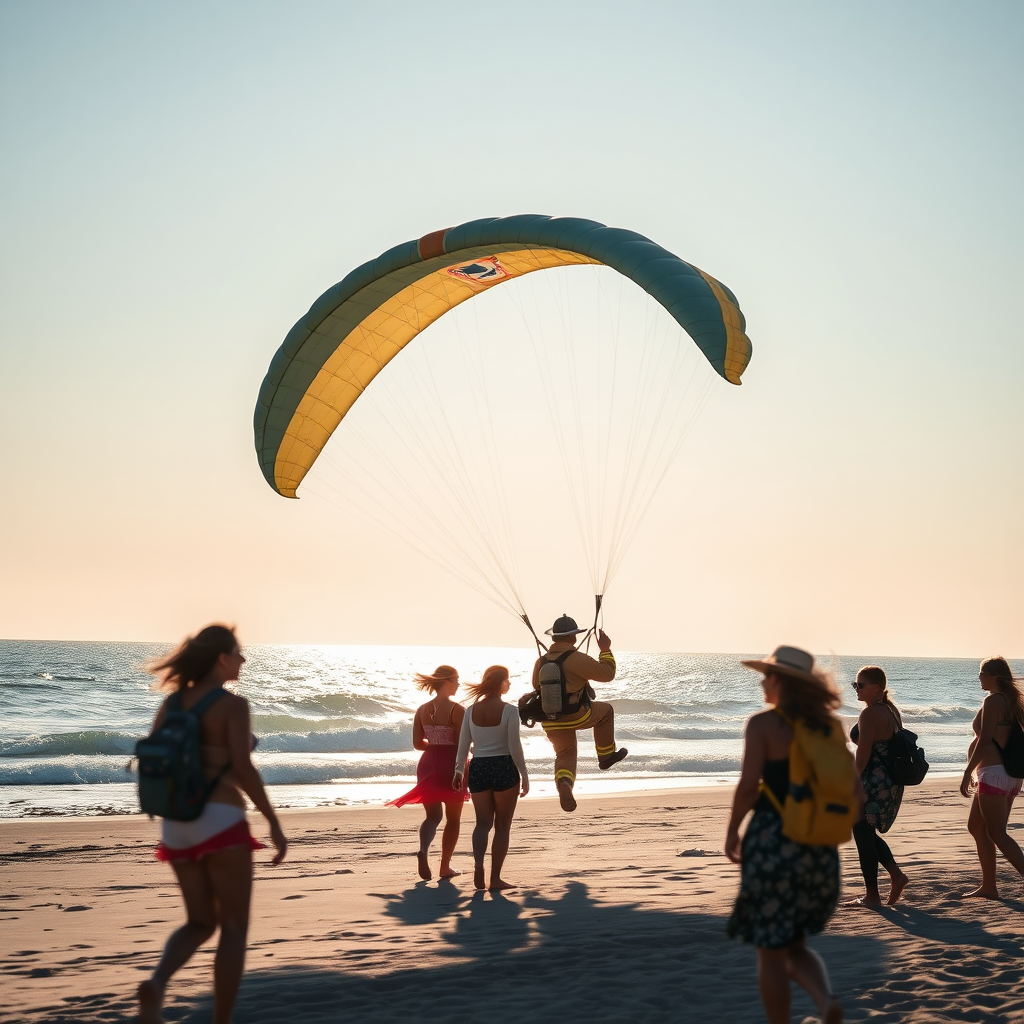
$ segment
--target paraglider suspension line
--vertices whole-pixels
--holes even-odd
[[[520,617],[530,631],[536,643],[538,651],[538,655],[542,656],[546,652],[546,648],[539,639],[529,619],[528,615],[524,612]]]

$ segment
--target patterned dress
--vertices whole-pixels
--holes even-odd
[[[838,902],[840,879],[838,849],[832,846],[808,845],[795,842],[783,836],[781,817],[763,796],[757,805],[742,842],[741,886],[726,928],[729,935],[763,948],[780,949],[822,930],[834,912]]]
[[[905,787],[892,781],[888,768],[890,757],[889,750],[890,740],[874,742],[868,763],[862,774],[862,782],[866,793],[865,820],[879,832],[884,833],[889,830],[896,818],[900,807]]]

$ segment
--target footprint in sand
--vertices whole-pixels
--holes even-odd
[[[295,900],[305,898],[304,894],[297,894],[295,895],[291,895],[281,898],[284,900]]]
[[[74,905],[63,908],[64,912],[88,911],[94,908],[88,905]]]

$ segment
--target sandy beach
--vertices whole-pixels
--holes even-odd
[[[464,828],[455,864],[467,873],[451,882],[420,882],[413,871],[418,809],[332,809],[283,813],[292,844],[287,862],[275,870],[259,852],[249,958],[235,1019],[245,1022],[422,1021],[761,1021],[752,949],[724,936],[739,871],[719,853],[731,787],[583,798],[575,816],[564,815],[552,799],[522,800],[505,876],[521,886],[504,896],[473,892],[468,827]],[[151,970],[169,931],[181,921],[181,906],[170,870],[150,856],[158,825],[140,817],[4,821],[1,825],[0,968],[5,979],[0,1021],[90,1022],[132,1020],[134,986]],[[911,792],[888,839],[912,882],[898,907],[881,912],[841,909],[812,945],[824,955],[850,1021],[919,1022],[1023,1020],[1024,996],[1020,982],[1024,885],[1001,863],[1002,903],[957,899],[978,877],[972,841],[965,829],[967,806],[950,779],[935,779]],[[167,1021],[208,1021],[213,945],[209,945],[173,981],[166,1008]],[[862,892],[853,844],[843,847],[844,895]],[[813,1019],[810,1001],[796,993],[793,1020]]]

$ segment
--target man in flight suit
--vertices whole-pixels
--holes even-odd
[[[627,756],[627,749],[616,749],[614,737],[614,712],[611,704],[589,700],[593,693],[589,681],[608,682],[615,678],[616,664],[609,637],[601,629],[598,633],[599,659],[595,660],[582,652],[575,650],[575,637],[587,630],[580,629],[571,617],[563,614],[546,633],[553,641],[546,654],[537,660],[533,673],[533,687],[539,691],[539,672],[545,661],[553,661],[570,652],[561,664],[569,710],[551,720],[542,720],[542,726],[555,751],[555,779],[561,808],[569,813],[578,807],[573,792],[577,766],[577,730],[593,729],[599,769],[607,770]]]

